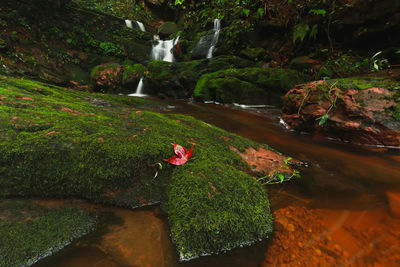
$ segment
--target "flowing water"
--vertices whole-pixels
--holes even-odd
[[[126,20],[125,19],[125,23],[127,27],[132,29],[135,28],[134,25],[142,31],[144,32],[146,31],[143,23],[138,21]]]
[[[214,30],[213,28],[214,33],[209,50],[208,51],[206,58],[211,58],[213,57],[213,53],[215,49],[218,42],[220,32],[221,24],[219,19],[215,19],[214,22]]]
[[[156,36],[154,36],[154,41],[155,43],[152,48],[151,55],[151,59],[154,60],[161,60],[169,62],[173,62],[175,61],[173,53],[173,49],[176,44],[178,43],[179,39],[179,37],[176,38],[171,40],[161,40]]]
[[[128,96],[132,96],[143,97],[148,95],[143,94],[143,89],[144,85],[143,81],[143,77],[141,77],[136,90],[135,93],[131,94],[128,94]]]
[[[268,144],[287,155],[305,162],[301,168],[302,178],[282,185],[271,185],[267,187],[275,220],[275,233],[271,239],[253,246],[234,250],[218,256],[203,257],[189,262],[179,263],[173,246],[169,238],[166,221],[156,207],[137,210],[109,209],[111,219],[102,225],[97,232],[93,233],[53,256],[40,262],[36,266],[183,266],[344,266],[400,266],[400,219],[395,217],[393,212],[396,207],[389,196],[397,196],[400,204],[400,150],[374,151],[286,130],[279,122],[279,111],[271,108],[249,108],[250,112],[240,109],[223,107],[219,105],[193,104],[182,102],[171,102],[169,112],[188,114],[227,130],[260,142]]]

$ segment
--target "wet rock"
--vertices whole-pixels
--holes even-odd
[[[165,36],[166,37],[179,31],[178,27],[174,22],[168,21],[164,23],[158,28],[158,32],[161,37]]]
[[[284,105],[282,118],[287,124],[289,128],[323,134],[332,138],[345,140],[355,144],[362,144],[392,146],[400,147],[400,106],[396,97],[396,91],[400,84],[393,80],[389,79],[364,77],[365,78],[349,78],[326,81],[318,81],[296,86],[287,93],[284,98]]]
[[[200,38],[191,52],[190,57],[192,59],[203,59],[207,57],[208,51],[211,45],[212,41],[214,37],[214,31],[211,30],[202,36]]]
[[[132,88],[136,88],[138,84],[141,77],[143,77],[146,70],[146,67],[140,64],[133,64],[127,63],[123,65],[122,87]]]
[[[390,210],[391,213],[393,217],[400,218],[400,192],[393,192],[388,191],[386,194],[388,199]]]

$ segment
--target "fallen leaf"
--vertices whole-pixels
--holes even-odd
[[[172,157],[168,159],[162,159],[174,165],[182,165],[186,163],[188,159],[192,156],[193,150],[193,146],[191,147],[189,151],[187,151],[185,147],[176,144],[172,144],[174,147],[174,151],[176,155],[177,156]]]
[[[45,135],[48,136],[49,136],[53,134],[57,134],[59,132],[53,131],[49,132]]]

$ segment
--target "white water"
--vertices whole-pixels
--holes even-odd
[[[143,23],[142,23],[138,21],[136,21],[136,22],[138,26],[141,30],[141,31],[145,32],[146,31]]]
[[[132,29],[134,28],[133,26],[133,22],[136,23],[136,24],[140,30],[144,32],[146,31],[143,23],[139,22],[140,21],[125,20],[125,23],[127,27]]]
[[[154,36],[155,41],[156,43],[152,48],[151,55],[151,59],[154,60],[161,60],[169,62],[174,62],[173,47],[177,44],[179,40],[179,35],[177,38],[170,40],[160,40],[158,36]]]
[[[128,94],[128,96],[133,96],[142,97],[147,95],[143,94],[143,77],[142,77],[139,82],[135,93],[131,94]]]
[[[221,24],[219,19],[215,19],[214,22],[214,35],[212,40],[211,45],[208,51],[206,58],[211,58],[213,57],[213,53],[218,42],[220,32]]]

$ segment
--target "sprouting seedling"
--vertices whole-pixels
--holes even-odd
[[[161,171],[163,167],[161,163],[159,161],[158,164],[157,162],[155,166],[158,166],[158,169],[155,174],[153,178],[154,180],[158,175],[159,171]]]

